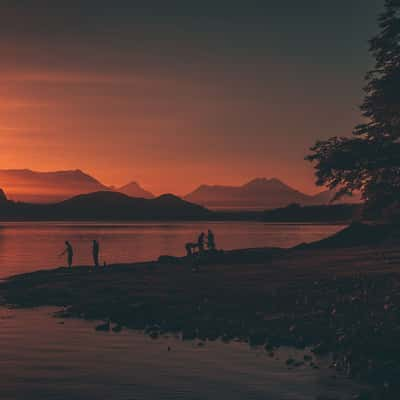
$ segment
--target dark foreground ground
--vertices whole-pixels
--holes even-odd
[[[48,271],[40,271],[11,278],[0,285],[0,294],[4,303],[20,307],[54,305],[62,307],[59,316],[106,320],[105,324],[98,326],[99,330],[131,328],[144,330],[154,338],[167,331],[181,332],[184,339],[214,340],[220,338],[225,341],[238,339],[262,346],[271,354],[282,344],[303,348],[309,345],[315,354],[331,354],[334,368],[356,379],[373,384],[373,393],[363,394],[359,398],[399,399],[400,393],[400,241],[385,238],[382,232],[368,231],[363,244],[358,239],[352,244],[355,231],[351,230],[329,241],[288,250],[274,249],[243,250],[205,256],[199,263],[199,270],[192,271],[193,264],[190,260],[162,257],[159,262],[127,265],[115,265],[95,271],[91,268],[79,267],[69,270],[64,268]],[[318,368],[312,357],[304,360],[287,360],[288,366],[306,362],[310,367]]]

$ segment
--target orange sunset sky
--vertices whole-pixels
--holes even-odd
[[[359,120],[358,105],[362,99],[363,75],[371,65],[367,41],[376,31],[376,18],[384,2],[376,0],[323,2],[317,1],[258,2],[244,6],[245,2],[170,2],[138,7],[128,1],[38,2],[5,1],[0,4],[0,168],[28,168],[38,170],[83,169],[106,184],[119,185],[135,180],[154,193],[171,192],[184,195],[200,184],[239,184],[258,176],[277,177],[298,189],[311,193],[320,190],[314,186],[312,166],[302,160],[315,139],[338,135],[348,135]]]

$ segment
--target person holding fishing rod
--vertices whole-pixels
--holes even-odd
[[[68,268],[72,268],[73,258],[73,250],[72,245],[68,242],[70,241],[66,241],[65,244],[65,250],[59,255],[60,257],[66,254],[67,254],[67,258]]]

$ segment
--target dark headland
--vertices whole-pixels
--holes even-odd
[[[373,392],[360,398],[395,399],[399,389],[400,359],[400,257],[398,229],[382,225],[373,226],[354,224],[331,237],[316,243],[302,245],[288,250],[274,248],[239,250],[206,254],[199,262],[199,271],[192,271],[193,262],[189,259],[164,256],[153,262],[111,266],[95,271],[91,267],[61,268],[11,277],[0,284],[0,293],[3,303],[17,307],[60,306],[60,317],[75,317],[107,321],[99,329],[119,331],[124,328],[144,330],[154,338],[166,332],[180,332],[183,339],[217,340],[229,341],[237,339],[262,347],[272,356],[282,344],[305,349],[305,357],[301,360],[287,360],[288,365],[307,365],[312,368],[318,368],[318,355],[329,354],[332,358],[332,368],[355,379],[373,384]]]

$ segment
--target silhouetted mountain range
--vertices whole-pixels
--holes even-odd
[[[144,190],[136,183],[131,183],[118,189],[106,186],[96,179],[80,170],[55,171],[51,172],[39,172],[26,169],[16,169],[12,170],[0,170],[0,186],[6,193],[8,198],[12,200],[33,203],[52,203],[61,201],[77,195],[101,191],[119,191],[133,197],[152,198],[152,194]]]
[[[241,212],[217,211],[211,211],[201,206],[183,200],[171,194],[163,195],[153,199],[133,198],[118,192],[108,191],[97,192],[75,196],[61,202],[50,204],[46,204],[15,202],[7,199],[4,193],[0,188],[0,220],[22,221],[30,220],[175,220],[255,221],[276,222],[339,222],[350,221],[354,218],[360,216],[362,211],[361,205],[339,205],[301,206],[293,204],[286,207],[267,211],[245,211]]]
[[[194,191],[183,198],[187,200],[211,208],[264,209],[272,209],[286,206],[295,203],[302,205],[315,205],[328,204],[333,198],[335,193],[331,191],[324,191],[316,195],[308,195],[292,188],[278,179],[274,178],[270,179],[262,178],[257,178],[241,186],[218,186],[202,185]],[[338,201],[344,203],[349,202],[348,198]],[[353,198],[351,202],[356,202]]]
[[[4,200],[0,205],[0,218],[4,219],[21,220],[35,219],[52,220],[71,220],[75,219],[100,220],[104,219],[115,220],[162,220],[169,219],[173,220],[180,219],[205,219],[212,213],[201,206],[190,203],[175,196],[170,194],[163,195],[153,199],[133,198],[121,193],[109,191],[103,191],[87,194],[79,195],[64,201],[52,204],[37,204],[17,202]]]
[[[98,180],[80,170],[74,170],[47,172],[39,172],[26,169],[0,170],[0,186],[5,192],[8,198],[15,201],[44,204],[57,203],[82,194],[109,191],[118,192],[131,197],[147,199],[153,199],[154,195],[140,187],[137,182],[132,182],[119,188],[110,187],[105,185]],[[272,209],[282,207],[295,203],[302,205],[314,205],[329,204],[334,195],[333,191],[324,191],[316,195],[308,195],[292,188],[278,179],[257,178],[241,186],[217,186],[203,185],[183,198],[187,201],[202,205],[208,208],[221,209]],[[339,203],[353,203],[360,200],[357,198],[340,199]]]

